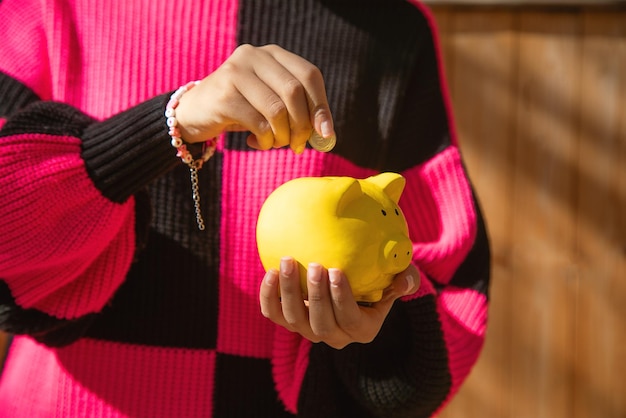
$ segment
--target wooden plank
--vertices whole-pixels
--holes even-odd
[[[441,417],[626,417],[626,350],[626,200],[626,13],[574,10],[547,13],[536,9],[513,14],[512,21],[499,27],[504,9],[479,9],[432,7],[437,16],[445,16],[441,30],[448,77],[465,160],[484,207],[494,252],[492,298],[487,343],[477,367],[452,403],[442,412]],[[502,86],[514,82],[515,88],[508,98]]]
[[[0,371],[2,370],[5,357],[8,346],[9,336],[5,332],[1,331],[0,332]]]
[[[444,69],[446,80],[453,80],[454,62],[454,50],[451,46],[452,38],[454,35],[453,19],[455,13],[446,8],[438,7],[430,7],[436,22],[436,25],[438,32],[440,51],[441,58]]]
[[[580,266],[580,282],[577,301],[577,318],[576,383],[574,401],[575,416],[582,418],[594,416],[606,418],[626,417],[626,312],[626,196],[626,14],[588,13],[585,17],[581,84],[584,98],[580,103],[581,127],[580,132],[578,213],[577,226],[577,262]]]
[[[512,375],[512,409],[516,417],[548,418],[573,416],[572,403],[574,381],[575,301],[577,279],[575,267],[575,212],[577,185],[576,167],[577,159],[577,104],[579,100],[580,66],[580,20],[578,14],[526,12],[520,15],[518,96],[513,225],[512,231],[514,275],[512,304],[516,312],[511,321]]]
[[[513,125],[515,110],[513,93],[515,68],[515,54],[514,15],[509,12],[495,12],[476,11],[455,14],[450,24],[454,32],[448,34],[448,47],[453,58],[450,85],[460,143],[469,172],[482,204],[492,243],[494,263],[488,336],[480,360],[461,390],[441,416],[450,418],[477,417],[509,417],[511,383],[510,378],[510,326],[511,306],[510,283],[512,278],[511,269],[511,218],[513,149],[514,151]]]

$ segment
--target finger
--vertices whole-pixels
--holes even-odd
[[[330,268],[328,271],[330,286],[329,286],[333,307],[336,322],[344,332],[350,335],[355,335],[359,333],[361,327],[362,313],[354,298],[349,282],[341,271],[335,268]]]
[[[298,265],[292,257],[283,257],[280,262],[279,283],[281,298],[282,312],[286,322],[292,329],[302,333],[310,332],[308,325],[308,318],[307,309],[305,305],[299,275]]]
[[[419,271],[412,263],[404,271],[396,275],[392,283],[384,292],[381,300],[371,305],[371,309],[367,313],[384,319],[388,314],[396,300],[401,297],[415,293],[419,289],[420,281],[420,276]]]
[[[331,299],[327,272],[320,264],[312,263],[308,265],[307,274],[307,279],[309,310],[309,320],[311,328],[314,334],[322,340],[330,336],[334,332],[339,331],[336,323]]]
[[[239,118],[236,122],[248,128],[252,134],[249,141],[250,145],[260,149],[266,150],[281,144],[285,145],[289,144],[289,136],[290,130],[286,106],[278,94],[271,89],[256,73],[243,73],[236,79],[235,86],[241,96],[249,106],[241,104],[237,110]]]
[[[275,46],[270,45],[266,47],[275,58],[279,62],[302,83],[306,96],[310,123],[321,136],[327,138],[335,136],[334,125],[327,97],[324,80],[321,71],[314,65],[295,54]]]
[[[418,269],[411,263],[406,269],[395,276],[392,283],[386,291],[384,297],[396,299],[397,298],[415,293],[420,288],[420,274]]]
[[[311,124],[309,116],[307,98],[304,86],[298,79],[269,52],[268,48],[259,48],[260,53],[256,54],[252,64],[255,75],[270,91],[254,90],[240,90],[246,94],[246,98],[262,113],[269,123],[274,134],[274,148],[289,145],[295,150],[299,143],[305,144],[311,129]],[[300,65],[310,65],[307,61],[289,52]],[[274,48],[286,53],[286,51],[274,46]]]
[[[255,70],[258,77],[264,82],[277,94],[285,108],[289,127],[289,133],[282,131],[276,132],[277,127],[283,128],[282,119],[277,119],[276,123],[273,122],[273,117],[282,115],[274,115],[268,112],[267,117],[275,133],[275,147],[280,147],[288,145],[296,152],[301,153],[310,135],[312,127],[307,96],[304,85],[287,69],[283,67],[278,68],[274,65],[255,66]]]
[[[388,301],[375,303],[366,307],[358,305],[354,299],[347,279],[339,270],[333,269],[329,269],[329,276],[331,284],[331,293],[336,304],[335,309],[335,314],[337,321],[342,330],[347,333],[352,340],[364,343],[368,343],[374,340],[380,329],[393,303],[393,299],[389,304]]]
[[[261,283],[259,294],[261,310],[263,316],[280,325],[286,325],[286,322],[283,316],[279,293],[278,289],[279,275],[278,271],[275,269],[269,269],[265,275]]]
[[[303,152],[304,150],[312,128],[308,111],[308,102],[304,87],[296,78],[289,78],[283,85],[283,89],[280,94],[287,106],[290,131],[289,145],[293,151],[299,154]]]

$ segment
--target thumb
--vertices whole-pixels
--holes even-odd
[[[394,291],[398,297],[414,294],[419,288],[421,281],[419,271],[412,263],[405,270],[396,275],[394,279],[392,284]]]
[[[390,310],[395,301],[401,297],[413,294],[419,289],[421,283],[419,270],[411,263],[406,269],[395,276],[390,286],[385,289],[382,300],[372,305],[385,317]]]

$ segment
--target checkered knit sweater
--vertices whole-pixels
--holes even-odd
[[[15,335],[0,380],[0,417],[24,418],[55,417],[426,417],[436,413],[458,389],[478,357],[485,335],[489,273],[489,249],[480,211],[462,164],[441,70],[433,21],[424,7],[411,1],[279,0],[1,0],[0,15],[0,327]],[[310,342],[271,323],[260,314],[257,289],[264,274],[255,245],[255,224],[262,201],[279,185],[294,177],[340,175],[362,178],[384,170],[402,173],[408,180],[400,204],[408,220],[415,262],[423,277],[419,292],[396,302],[376,339],[371,344],[352,344],[341,350]],[[259,151],[247,148],[244,133],[227,134],[220,139],[217,153],[198,174],[206,231],[196,228],[188,171],[170,146],[163,115],[168,95],[180,85],[210,74],[242,43],[276,43],[318,65],[324,76],[339,143],[328,155],[309,149],[299,156],[286,149]]]

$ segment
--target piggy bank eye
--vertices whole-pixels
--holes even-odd
[[[398,209],[393,209],[395,210],[395,214],[398,216],[399,216],[399,212]]]
[[[387,214],[385,210],[383,209],[381,209],[381,214],[382,212],[383,216],[386,216]]]

